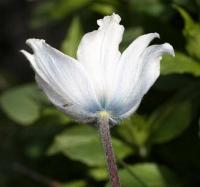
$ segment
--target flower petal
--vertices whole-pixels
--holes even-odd
[[[170,54],[174,56],[174,52],[173,48],[170,44],[164,43],[166,44],[158,45],[153,45],[145,49],[138,59],[137,64],[138,65],[134,65],[134,70],[130,63],[128,63],[124,62],[124,65],[122,71],[126,73],[124,74],[127,76],[120,76],[121,80],[119,85],[118,86],[118,92],[116,92],[114,98],[117,98],[112,101],[112,102],[110,106],[111,107],[115,108],[116,115],[120,116],[120,118],[125,118],[131,114],[136,110],[140,103],[142,98],[150,88],[156,80],[158,77],[160,73],[160,62],[162,55],[166,53]],[[119,102],[121,106],[115,104]]]
[[[48,97],[51,102],[59,109],[65,113],[70,116],[74,119],[79,122],[88,123],[94,122],[95,119],[96,121],[96,114],[89,112],[84,111],[81,106],[78,105],[73,103],[73,104],[71,103],[62,96],[57,92],[47,83],[38,75],[35,76],[36,81],[40,87],[45,93]],[[63,104],[64,103],[66,104]]]
[[[98,99],[103,103],[106,98],[105,94],[109,94],[109,91],[112,86],[113,78],[112,73],[115,69],[121,54],[120,53],[118,48],[122,38],[124,27],[118,23],[121,21],[120,15],[114,14],[111,16],[107,16],[102,19],[97,21],[99,27],[98,29],[83,36],[78,49],[77,56],[78,59],[83,65],[90,76],[94,84],[95,90],[97,94]]]
[[[88,78],[86,73],[81,64],[74,59],[49,46],[44,40],[32,39],[27,40],[27,44],[33,49],[34,53],[33,55],[25,51],[22,51],[26,57],[27,57],[36,73],[37,81],[44,90],[46,94],[50,97],[50,99],[54,98],[53,103],[61,108],[65,105],[75,106],[79,106],[80,110],[88,112],[92,112],[95,108],[95,110],[99,107],[94,91]],[[63,98],[59,101],[59,97]]]
[[[136,84],[136,80],[135,76],[137,73],[137,69],[139,65],[139,62],[141,55],[152,40],[156,38],[160,38],[158,33],[150,33],[141,36],[134,40],[123,53],[118,64],[116,72],[113,76],[114,76],[113,87],[112,85],[113,90],[112,91],[113,95],[111,95],[110,99],[114,98],[117,99],[116,94],[121,95],[121,96],[126,94],[125,93],[129,92],[130,88],[130,84],[132,85]],[[119,90],[119,86],[124,87]],[[122,74],[126,76],[121,77]],[[128,81],[127,80],[131,80],[131,83]],[[111,99],[110,102],[112,102]]]
[[[162,59],[162,55],[165,54],[169,54],[173,56],[175,55],[173,47],[170,44],[166,43],[165,44],[159,45],[153,45],[147,48],[143,54],[141,58],[141,68],[139,69],[137,77],[138,77],[136,85],[132,88],[132,92],[130,95],[132,99],[128,102],[127,103],[127,109],[122,112],[121,118],[125,118],[130,115],[136,110],[140,103],[142,98],[155,82],[159,76],[160,74],[160,60]]]

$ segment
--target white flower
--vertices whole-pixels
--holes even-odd
[[[127,49],[122,54],[119,50],[119,45],[121,41],[124,30],[123,26],[119,24],[121,19],[119,15],[113,14],[97,21],[99,26],[98,30],[85,34],[82,39],[78,48],[77,55],[77,60],[64,54],[48,45],[44,40],[34,39],[29,39],[25,42],[33,49],[33,55],[23,50],[23,54],[27,57],[36,73],[36,80],[38,84],[43,90],[54,105],[78,121],[87,122],[91,122],[95,121],[100,111],[108,111],[110,114],[110,121],[116,123],[121,119],[125,118],[132,114],[138,107],[143,97],[157,79],[160,73],[160,61],[163,54],[168,53],[174,56],[174,51],[172,46],[167,43],[160,45],[154,45],[148,46],[151,41],[155,38],[159,38],[159,34],[155,33],[146,34],[139,37],[131,43]]]

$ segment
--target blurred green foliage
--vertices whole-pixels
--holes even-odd
[[[78,125],[74,127],[63,132],[56,136],[54,141],[50,148],[49,147],[48,153],[51,155],[60,152],[67,156],[68,157],[75,160],[78,160],[90,166],[105,166],[105,163],[103,151],[98,136],[96,129],[86,126],[82,125],[80,126]],[[132,152],[131,148],[127,145],[120,141],[120,140],[113,138],[113,145],[117,155],[119,159],[122,159]]]
[[[72,56],[76,57],[76,49],[83,34],[96,28],[95,20],[113,12],[119,13],[122,17],[122,23],[126,28],[123,41],[120,46],[121,50],[127,47],[132,40],[141,34],[155,31],[160,33],[162,41],[166,41],[172,44],[177,52],[175,58],[166,55],[161,62],[161,76],[151,90],[145,97],[137,113],[128,119],[112,129],[113,143],[117,157],[122,185],[122,187],[193,187],[200,186],[200,142],[199,138],[200,104],[200,4],[198,0],[137,0],[75,0],[48,0],[37,4],[28,23],[33,30],[39,30],[46,27],[67,22],[63,27],[63,32],[66,31],[59,46],[62,51]],[[13,87],[12,82],[6,83],[6,75],[2,74],[0,78],[0,87],[1,91],[0,100],[1,114],[0,135],[0,186],[11,187],[35,186],[68,187],[96,187],[109,186],[104,157],[96,129],[86,124],[77,124],[53,107],[35,84],[31,83],[20,85]]]
[[[176,186],[176,187],[180,186],[180,184],[175,175],[165,167],[164,166],[160,166],[152,163],[144,163],[140,164],[136,164],[133,166],[128,165],[127,168],[128,166],[129,170],[125,169],[120,170],[120,176],[123,186],[145,187],[161,187]],[[109,187],[110,186],[109,184],[105,187]]]

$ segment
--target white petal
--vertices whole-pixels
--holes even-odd
[[[137,63],[137,60],[142,53],[153,39],[157,38],[161,38],[160,37],[158,33],[148,33],[150,34],[146,34],[139,37],[133,41],[123,53],[121,59],[119,59],[125,63],[130,63],[134,64]]]
[[[175,55],[174,52],[173,48],[170,44],[166,43],[165,44],[159,45],[153,45],[147,48],[143,54],[141,58],[141,68],[138,72],[138,79],[136,84],[132,90],[131,100],[128,103],[128,110],[120,117],[125,118],[130,115],[136,110],[140,103],[142,98],[155,82],[159,76],[160,74],[160,60],[162,59],[162,55],[165,54],[169,54],[173,56]]]
[[[93,122],[96,118],[96,114],[88,112],[82,109],[82,107],[73,103],[73,104],[71,103],[65,98],[57,92],[47,83],[38,75],[36,73],[36,80],[41,89],[43,90],[48,97],[51,102],[59,109],[65,113],[70,116],[74,119],[79,122],[85,123],[89,123]]]
[[[67,104],[71,105],[79,106],[81,110],[89,112],[93,110],[94,108],[98,108],[99,106],[93,89],[85,71],[80,63],[79,63],[74,59],[62,53],[46,44],[44,40],[32,39],[27,40],[27,44],[33,49],[34,53],[33,55],[29,54],[28,52],[22,51],[31,63],[31,64],[35,71],[38,76],[42,81],[38,81],[38,83],[43,82],[41,86],[49,97],[53,98],[51,93],[48,94],[48,90],[52,90],[59,96],[63,98],[62,103],[58,98],[60,97],[55,97],[56,99],[53,103],[60,106]]]
[[[172,55],[174,55],[174,51],[171,45],[167,44],[159,45],[153,45],[145,49],[138,59],[137,63],[137,67],[136,65],[134,70],[129,63],[124,62],[123,70],[121,71],[125,72],[125,76],[121,76],[121,82],[118,86],[118,91],[115,96],[116,99],[112,101],[110,108],[111,107],[117,108],[116,109],[117,116],[118,115],[120,115],[120,118],[124,118],[128,116],[136,110],[140,103],[142,98],[150,88],[156,80],[158,77],[160,73],[160,61],[161,57],[164,53],[168,53]],[[115,106],[117,102],[122,104],[120,105],[122,106]],[[124,92],[124,85],[126,86]]]
[[[108,95],[109,95],[113,80],[113,72],[115,72],[116,65],[121,55],[118,48],[122,38],[124,27],[118,23],[121,21],[120,15],[114,14],[111,16],[107,16],[102,19],[97,21],[97,22],[100,27],[96,30],[85,35],[84,36],[81,41],[78,49],[77,56],[78,60],[83,64],[86,70],[90,76],[94,84],[95,90],[97,94],[99,100],[103,103]]]
[[[116,72],[115,76],[115,80],[112,87],[113,89],[111,98],[115,97],[115,99],[117,98],[120,100],[119,96],[123,96],[130,91],[130,85],[134,86],[136,83],[137,78],[135,76],[137,75],[138,67],[140,64],[139,62],[141,55],[149,44],[154,38],[159,38],[159,34],[157,33],[150,33],[141,36],[134,40],[123,53],[121,56]],[[121,89],[119,92],[119,87],[121,87]],[[123,76],[120,75],[124,74],[123,75]]]

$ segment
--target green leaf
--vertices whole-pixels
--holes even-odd
[[[27,86],[22,86],[10,89],[6,91],[1,95],[0,99],[0,103],[3,110],[11,119],[20,124],[25,125],[29,125],[36,121],[39,118],[40,114],[40,108],[39,104],[36,100],[42,97],[40,92],[38,88],[34,85],[25,85]]]
[[[113,13],[114,11],[115,13],[115,11],[114,7],[108,4],[96,3],[95,3],[91,5],[90,8],[92,10],[103,15],[109,15]]]
[[[99,134],[98,136],[97,131],[95,128],[85,125],[80,125],[82,126],[77,125],[77,126],[70,129],[65,130],[65,131],[58,135],[56,137],[53,143],[50,147],[48,151],[48,154],[54,154],[60,152],[71,159],[80,161],[88,165],[93,166],[104,166],[105,164],[105,160],[104,155],[100,141]],[[113,138],[112,140],[115,152],[116,152],[117,158],[121,159],[125,157],[130,154],[131,150],[128,146],[120,141],[120,140]]]
[[[72,21],[72,22],[65,38],[62,44],[61,49],[63,52],[73,57],[77,56],[76,55],[77,48],[79,43],[82,36],[82,29],[78,18],[75,17]]]
[[[43,3],[39,5],[35,11],[35,14],[32,20],[32,23],[31,23],[33,27],[38,27],[43,26],[43,25],[53,21],[57,21],[62,19],[76,11],[77,11],[86,7],[90,4],[91,0],[78,0],[74,1],[68,0],[61,0],[57,1],[48,1]]]
[[[66,183],[59,185],[59,187],[86,187],[87,186],[85,181],[80,181],[82,180],[78,181],[77,181]]]
[[[56,5],[55,3],[54,9],[52,9],[50,13],[51,13],[52,17],[59,19],[59,18],[63,18],[63,17],[68,15],[73,12],[81,8],[83,8],[88,4],[89,4],[91,0],[79,0],[73,1],[67,0],[69,1],[63,0],[59,0],[61,1],[56,1]],[[56,12],[55,10],[56,8]]]
[[[145,145],[147,140],[148,140],[149,132],[149,127],[147,122],[144,117],[138,114],[134,114],[133,116],[123,122],[120,126],[116,127],[119,135],[123,140],[132,145],[140,146],[144,146]]]
[[[130,1],[131,5],[130,3],[130,8],[133,8],[134,11],[139,12],[139,13],[145,15],[143,14],[147,14],[153,16],[157,16],[162,14],[164,10],[164,7],[162,3],[158,0],[147,0],[149,1],[143,0],[139,0],[141,1]]]
[[[108,173],[106,167],[98,167],[96,168],[91,168],[89,172],[90,176],[92,176],[95,180],[99,181],[103,180],[108,179]]]
[[[200,89],[196,89],[200,87],[200,83],[196,82],[185,88],[179,92],[170,100],[155,111],[152,114],[149,119],[149,122],[152,129],[151,130],[151,134],[150,141],[154,143],[163,143],[171,140],[182,134],[185,129],[189,126],[193,118],[198,112],[199,105]]]
[[[174,138],[180,135],[189,125],[191,121],[192,117],[192,112],[191,107],[192,107],[190,103],[186,101],[187,102],[175,103],[171,103],[161,109],[160,109],[153,113],[153,114],[150,119],[154,118],[151,123],[154,127],[155,129],[151,137],[151,142],[158,143],[163,143],[173,139]]]
[[[120,170],[119,173],[121,181],[122,187],[173,187],[179,187],[180,185],[180,183],[177,178],[168,168],[151,163],[145,163],[143,164],[136,164],[132,166],[128,166],[128,169],[126,168]],[[110,184],[107,184],[106,187],[110,187]]]
[[[194,57],[198,59],[200,59],[200,51],[199,53],[200,45],[200,24],[193,21],[189,14],[182,8],[177,6],[174,7],[179,11],[179,12],[184,20],[185,24],[184,28],[183,33],[186,39],[187,43],[186,48],[189,54]]]
[[[200,63],[199,63],[190,57],[183,54],[179,52],[176,52],[175,55],[176,55],[174,58],[170,56],[164,56],[163,60],[161,62],[161,75],[165,75],[175,73],[181,74],[185,73],[189,73],[194,75],[196,76],[200,76]]]
[[[41,118],[45,118],[45,122],[46,120],[50,121],[51,124],[58,124],[62,125],[71,124],[69,123],[74,122],[72,121],[74,120],[69,117],[64,113],[60,111],[55,107],[54,106],[52,107],[47,107],[42,110]]]

